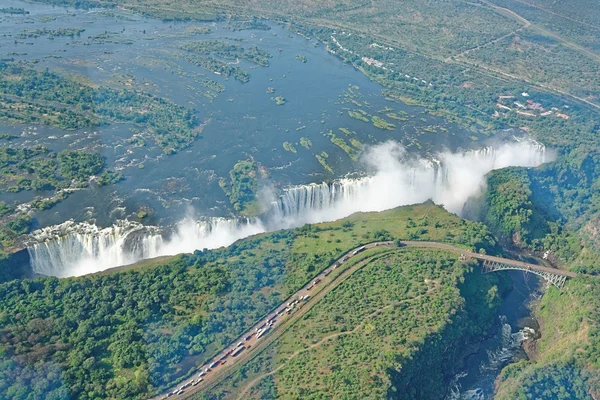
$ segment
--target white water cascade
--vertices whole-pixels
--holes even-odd
[[[485,349],[486,356],[479,366],[479,382],[489,382],[490,389],[492,387],[494,380],[498,372],[508,364],[515,361],[519,350],[523,342],[528,339],[535,337],[536,331],[528,326],[515,332],[512,331],[511,325],[507,323],[507,317],[501,314],[500,319],[500,329],[496,336],[497,342],[490,348]],[[481,388],[474,388],[464,389],[461,387],[460,380],[468,375],[468,371],[463,371],[455,376],[450,383],[450,391],[444,400],[483,400],[488,398],[488,394]]]
[[[532,141],[506,143],[498,147],[490,147],[462,153],[441,153],[429,159],[415,159],[407,155],[402,147],[392,142],[373,147],[365,154],[364,161],[373,172],[371,176],[355,179],[343,179],[329,183],[303,185],[287,188],[272,207],[271,216],[280,226],[290,227],[304,224],[336,220],[360,211],[381,211],[404,205],[419,203],[432,199],[436,204],[442,204],[448,211],[460,214],[465,203],[469,197],[478,194],[483,188],[486,174],[493,170],[512,166],[535,167],[552,160],[553,155],[548,153],[544,146]]]
[[[35,273],[60,277],[79,276],[137,262],[143,259],[189,252],[200,249],[226,246],[241,238],[265,231],[260,221],[214,218],[206,221],[196,221],[185,219],[178,223],[171,238],[165,240],[160,228],[127,221],[119,221],[111,227],[100,229],[95,225],[87,223],[76,223],[69,221],[59,225],[42,229],[32,233],[33,243],[28,247],[32,268]]]
[[[370,176],[361,178],[337,180],[329,183],[302,185],[286,188],[279,197],[273,200],[267,212],[259,219],[232,219],[216,218],[201,222],[185,219],[178,223],[169,239],[161,235],[161,229],[123,220],[111,227],[102,229],[90,224],[68,222],[34,232],[29,250],[33,270],[37,273],[61,277],[82,275],[136,262],[146,258],[190,252],[199,249],[224,247],[239,239],[262,232],[301,226],[306,223],[333,221],[360,211],[380,211],[431,199],[448,210],[459,214],[468,198],[480,192],[483,188],[485,175],[492,170],[512,166],[535,167],[553,159],[543,146],[533,141],[517,141],[483,149],[459,153],[444,152],[428,159],[411,157],[394,141],[374,146],[367,150],[362,159]]]

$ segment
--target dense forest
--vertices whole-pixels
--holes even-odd
[[[207,20],[242,19],[230,23],[231,29],[268,29],[266,25],[252,15],[290,23],[291,29],[325,44],[330,52],[384,86],[386,98],[424,106],[427,111],[454,121],[474,131],[492,135],[507,128],[520,128],[558,153],[557,161],[534,170],[514,169],[495,172],[489,176],[487,194],[473,203],[473,217],[486,223],[504,244],[531,251],[558,266],[592,274],[599,273],[600,243],[600,202],[598,187],[600,180],[600,129],[598,96],[600,36],[598,32],[599,9],[593,0],[573,0],[569,2],[494,0],[469,3],[456,0],[434,1],[347,0],[315,2],[311,0],[260,0],[243,4],[234,0],[180,1],[176,10],[161,0],[38,0],[50,4],[87,7],[120,5],[136,12],[168,20]],[[600,297],[600,290],[592,279],[582,278],[568,283],[565,293],[557,294],[552,287],[545,297],[539,313],[543,324],[565,328],[542,337],[538,360],[508,367],[499,385],[499,398],[537,398],[551,395],[558,398],[585,398],[584,392],[598,383],[589,377],[598,376],[597,353],[599,349],[594,299]],[[119,112],[82,112],[57,104],[35,103],[23,93],[17,105],[11,97],[5,101],[0,116],[9,121],[45,121],[56,126],[71,127],[97,125],[113,119],[132,122],[140,115],[120,117]],[[155,125],[159,145],[167,152],[176,151],[191,141],[189,114],[177,109],[181,130],[173,136],[161,136],[160,123]],[[250,73],[206,54],[189,56],[189,62],[247,83]],[[523,107],[541,107],[547,115],[520,110]],[[2,84],[12,91],[19,83],[4,79]],[[316,156],[328,171],[326,152]],[[15,116],[13,110],[24,105],[27,112]],[[267,381],[263,386],[272,392],[275,384]],[[158,113],[158,119],[173,122],[163,113]],[[355,111],[350,111],[356,118],[369,120]],[[21,230],[26,221],[19,221],[14,229]],[[385,129],[384,119],[372,121]],[[500,96],[512,99],[505,104],[500,102]],[[110,93],[107,100],[122,98]],[[47,369],[47,375],[55,374],[57,370]]]
[[[340,221],[262,235],[240,241],[225,249],[199,252],[175,257],[159,266],[67,279],[41,278],[0,284],[0,391],[15,399],[118,398],[140,398],[165,386],[187,373],[189,363],[201,363],[231,341],[241,332],[347,250],[378,238],[414,237],[426,240],[446,241],[493,251],[495,243],[484,226],[466,222],[431,204],[397,209],[381,213],[361,213]],[[440,310],[436,318],[448,318]]]
[[[473,266],[458,262],[456,254],[415,249],[404,249],[370,253],[366,258],[366,264],[332,290],[302,317],[291,325],[274,343],[216,387],[209,387],[202,399],[222,399],[244,397],[255,399],[294,398],[316,399],[325,398],[345,398],[378,399],[386,398],[423,399],[443,398],[447,391],[448,381],[466,353],[465,349],[492,325],[504,286],[495,285],[497,276],[484,276],[469,272]]]

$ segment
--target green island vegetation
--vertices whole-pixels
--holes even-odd
[[[200,83],[201,86],[214,91],[215,92],[219,93],[223,93],[225,90],[225,86],[213,80],[202,80]]]
[[[212,55],[221,58],[230,60],[241,59],[245,59],[261,66],[268,67],[269,63],[269,58],[273,57],[268,51],[262,50],[257,47],[251,47],[245,48],[238,44],[234,44],[219,40],[203,40],[189,42],[182,45],[182,48],[190,52],[206,55]]]
[[[51,39],[55,37],[67,36],[68,37],[80,36],[86,29],[68,28],[64,28],[50,29],[42,28],[44,29],[29,30],[25,30],[13,36],[15,39],[19,39],[36,38],[43,36],[45,36]]]
[[[329,154],[324,151],[319,154],[314,154],[317,159],[319,163],[328,173],[333,174],[333,170],[331,166],[327,163],[327,159],[329,158]]]
[[[20,15],[28,15],[29,13],[30,12],[22,8],[6,7],[8,8],[0,8],[0,14]]]
[[[86,187],[91,177],[99,173],[105,167],[105,161],[99,154],[80,150],[64,150],[58,153],[53,152],[43,146],[25,147],[0,146],[0,193],[14,193],[22,191],[54,191],[54,196],[49,198],[36,197],[17,208],[0,201],[0,262],[3,267],[0,273],[0,281],[17,278],[2,262],[18,245],[17,241],[21,235],[28,233],[31,225],[31,218],[26,209],[39,210],[48,209],[68,196],[69,189]],[[111,170],[104,170],[97,181],[101,185],[113,184],[122,179],[122,175]]]
[[[374,126],[380,129],[385,130],[393,130],[397,127],[393,124],[388,122],[384,119],[375,115],[370,117]]]
[[[358,139],[354,138],[350,138],[349,140],[352,146],[359,150],[361,150],[363,149],[363,145]]]
[[[271,29],[269,25],[264,22],[255,19],[251,21],[233,21],[228,24],[228,28],[233,31],[252,30],[264,30],[266,31]]]
[[[309,138],[303,137],[301,137],[300,140],[300,145],[306,148],[307,150],[311,148],[312,146],[312,142]]]
[[[44,23],[51,22],[56,20],[56,17],[51,16],[47,15],[42,15],[44,16],[40,16],[38,20],[39,22]]]
[[[360,121],[367,122],[367,123],[370,122],[368,118],[367,117],[368,114],[365,111],[361,110],[357,110],[355,111],[349,110],[348,113],[349,116]]]
[[[306,63],[308,61],[307,57],[303,55],[298,54],[296,55],[295,55],[294,59],[301,61],[302,63]]]
[[[346,128],[342,127],[343,128],[338,128],[338,130],[345,134],[347,136],[351,136],[356,134],[356,132],[354,132]]]
[[[386,114],[388,118],[400,121],[406,121],[409,119],[407,113],[403,111],[400,111],[396,112],[390,112],[386,113]]]
[[[97,181],[100,186],[105,186],[119,182],[125,179],[121,173],[111,169],[107,169],[101,174],[99,176]]]
[[[239,160],[230,172],[230,182],[228,183],[225,179],[221,179],[219,183],[221,187],[225,192],[229,198],[231,204],[235,210],[246,216],[257,216],[261,211],[259,202],[256,196],[259,188],[259,179],[266,177],[266,172],[253,160]]]
[[[101,44],[120,44],[129,45],[134,43],[130,38],[122,37],[123,31],[107,32],[109,31],[95,35],[88,36],[88,42],[84,43],[84,45]]]
[[[0,392],[16,396],[23,394],[42,395],[47,398],[68,396],[82,399],[103,398],[140,399],[158,391],[189,372],[190,365],[200,365],[343,253],[363,243],[375,240],[412,237],[428,240],[453,242],[474,249],[485,248],[491,251],[494,246],[493,238],[483,225],[464,221],[437,206],[425,204],[377,213],[360,213],[339,221],[255,236],[237,242],[231,247],[162,259],[158,263],[81,277],[61,279],[46,277],[0,284],[0,327],[1,369]],[[469,269],[456,262],[456,255],[451,258],[432,255],[430,260],[418,265],[400,264],[415,274],[415,284],[420,277],[433,277],[449,268],[456,280]],[[460,310],[460,300],[448,279],[429,303],[438,314],[429,316],[442,325],[449,319],[442,304],[447,302]],[[402,298],[424,290],[422,281],[408,292],[396,294]],[[386,286],[394,280],[382,278],[380,284]],[[492,299],[495,294],[490,284],[488,299]],[[369,299],[366,304],[376,305],[376,299]],[[403,280],[402,287],[413,286]],[[439,335],[432,335],[430,339],[436,341]]]
[[[297,153],[297,149],[295,148],[294,144],[286,141],[286,142],[283,143],[283,146],[284,150],[289,151],[287,152]]]
[[[212,31],[210,27],[204,26],[192,26],[194,27],[189,27],[185,29],[186,34],[189,35],[203,35],[212,33]]]
[[[246,71],[238,66],[227,64],[227,63],[212,57],[203,57],[196,55],[187,55],[186,60],[192,64],[226,78],[232,77],[242,83],[247,83],[250,79],[250,74]]]
[[[42,72],[0,62],[0,120],[12,123],[42,123],[64,129],[78,129],[107,124],[111,122],[124,123],[131,123],[145,127],[155,142],[167,155],[188,147],[201,133],[199,122],[193,111],[177,105],[171,101],[148,94],[129,90],[118,91],[110,88],[94,88],[46,70]]]
[[[358,159],[358,154],[356,150],[346,142],[343,138],[339,137],[338,137],[330,131],[329,133],[331,142],[337,146],[345,152],[353,161],[357,161]]]
[[[286,103],[286,98],[282,96],[275,96],[277,97],[272,97],[271,100],[275,102],[279,106],[287,104]]]

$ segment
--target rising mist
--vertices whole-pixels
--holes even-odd
[[[428,158],[416,158],[395,142],[388,142],[369,147],[360,159],[368,176],[354,179],[342,179],[329,183],[302,185],[287,188],[277,196],[261,196],[265,213],[258,219],[232,219],[216,218],[201,222],[187,218],[178,223],[168,239],[157,233],[158,228],[149,228],[133,223],[120,223],[111,228],[99,229],[87,224],[69,224],[64,230],[53,227],[34,232],[35,242],[28,248],[33,270],[37,273],[62,277],[91,273],[153,257],[183,253],[226,246],[239,239],[262,232],[301,226],[305,224],[336,220],[360,211],[381,211],[404,205],[424,202],[430,199],[443,206],[449,211],[460,215],[467,199],[480,193],[485,188],[485,175],[493,170],[511,166],[534,167],[553,160],[554,155],[534,141],[517,141],[470,151],[457,153],[443,152]]]

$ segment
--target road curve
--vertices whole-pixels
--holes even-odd
[[[397,248],[397,242],[389,241],[367,243],[347,252],[322,271],[309,282],[256,323],[224,349],[212,358],[204,365],[198,369],[199,373],[173,387],[167,392],[152,398],[152,400],[157,400],[169,398],[175,400],[187,398],[213,382],[217,378],[224,375],[221,371],[228,369],[233,365],[246,358],[244,353],[257,344],[266,332],[271,333],[283,325],[282,320],[288,320],[287,315],[293,314],[296,309],[303,306],[313,292],[310,291],[330,274],[333,270],[361,252],[365,250],[377,247]],[[542,266],[509,259],[476,253],[445,243],[422,241],[401,241],[401,246],[439,249],[459,253],[465,257],[506,264],[525,269],[551,273],[571,278],[577,276],[577,273]]]

